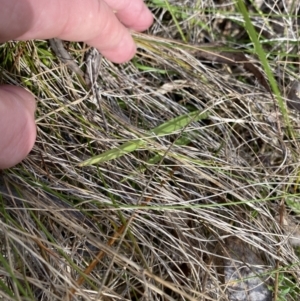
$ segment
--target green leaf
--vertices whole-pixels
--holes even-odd
[[[194,112],[184,115],[182,115],[171,120],[151,130],[151,134],[152,132],[158,136],[163,136],[174,133],[179,130],[180,130],[186,126],[191,122],[193,121],[197,121],[202,119],[206,119],[208,117],[208,113],[201,113],[198,111],[194,111]]]
[[[157,136],[164,136],[172,134],[182,129],[187,126],[190,122],[208,118],[209,113],[201,113],[198,111],[194,111],[194,112],[180,116],[170,120],[155,128],[150,131],[144,138],[136,139],[127,142],[116,148],[107,151],[97,156],[91,158],[80,163],[79,166],[85,166],[97,164],[107,162],[118,158],[122,156],[132,152],[146,145],[148,139],[152,138],[154,133]]]
[[[237,5],[239,9],[243,16],[245,23],[245,29],[247,30],[248,34],[254,45],[257,54],[263,66],[265,72],[270,83],[272,90],[276,96],[277,101],[281,112],[284,118],[287,127],[289,132],[291,132],[291,126],[287,110],[284,102],[282,98],[275,79],[267,59],[266,54],[258,38],[258,36],[249,16],[249,14],[245,5],[244,0],[238,0]]]
[[[140,140],[132,140],[127,142],[120,146],[120,147],[109,150],[97,156],[96,156],[84,161],[84,162],[80,163],[80,166],[85,166],[92,165],[105,162],[116,159],[122,156],[132,152],[137,149],[145,145],[146,141]]]

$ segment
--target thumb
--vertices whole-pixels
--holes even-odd
[[[25,158],[32,148],[36,137],[36,128],[34,119],[35,105],[34,96],[22,88],[5,85],[1,85],[0,88],[0,170],[14,166]]]

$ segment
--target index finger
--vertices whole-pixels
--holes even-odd
[[[74,41],[83,41],[95,47],[109,59],[115,62],[123,62],[131,59],[135,52],[135,45],[129,31],[121,24],[112,10],[103,0],[54,0],[50,1],[46,0],[24,0],[20,1],[0,0],[0,42],[4,40],[14,39],[23,40],[39,38],[44,39],[56,37],[67,40]],[[142,0],[128,0],[137,3]]]
[[[143,31],[147,29],[153,22],[153,18],[152,14],[144,3],[143,1],[129,0],[106,0],[106,2],[115,12],[116,10],[116,15],[121,22],[126,26],[137,31]]]

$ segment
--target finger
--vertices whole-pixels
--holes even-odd
[[[14,166],[26,157],[32,148],[34,144],[36,136],[36,128],[34,120],[35,103],[34,98],[31,94],[22,88],[5,85],[6,86],[0,86],[0,161],[0,170]]]
[[[133,29],[137,31],[143,31],[150,27],[153,22],[153,15],[144,3],[143,1],[139,0],[105,0],[108,5],[115,11],[116,11],[116,15],[121,22],[127,27]]]
[[[129,31],[120,23],[112,10],[104,1],[98,0],[54,0],[50,1],[46,0],[24,0],[20,1],[0,0],[0,42],[6,39],[13,39],[24,40],[38,38],[49,38],[56,37],[67,40],[76,41],[84,41],[95,47],[109,59],[115,62],[122,62],[131,59],[135,52],[135,45]],[[139,26],[137,22],[134,26]],[[138,18],[142,19],[142,15]]]

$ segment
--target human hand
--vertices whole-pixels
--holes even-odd
[[[0,0],[0,43],[10,40],[21,40],[57,38],[72,41],[82,41],[96,48],[107,58],[116,63],[121,63],[129,60],[135,55],[136,47],[128,28],[138,31],[146,30],[153,23],[153,17],[142,0],[51,0],[24,0],[20,1]],[[34,118],[35,104],[34,97],[22,88],[5,85],[0,87],[0,169],[8,168],[16,164],[26,157],[33,145],[36,137],[36,132]]]

